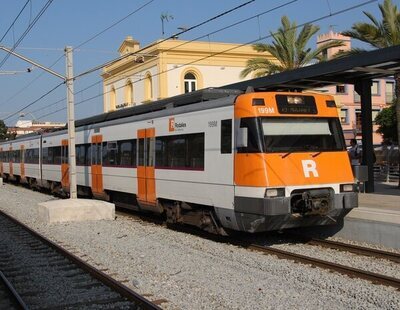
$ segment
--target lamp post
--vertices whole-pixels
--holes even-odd
[[[69,167],[70,191],[70,198],[75,199],[77,198],[76,166],[75,151],[75,129],[74,106],[73,81],[74,81],[73,72],[72,48],[68,46],[65,48],[66,64],[66,77],[26,57],[19,54],[14,51],[3,46],[0,46],[0,49],[5,51],[57,77],[61,79],[65,82],[67,90],[67,99],[68,121],[68,125]]]

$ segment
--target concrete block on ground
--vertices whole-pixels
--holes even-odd
[[[115,220],[115,205],[111,203],[99,200],[85,199],[65,199],[63,200],[54,200],[38,204],[38,219],[43,222],[48,223],[74,222],[83,221],[110,220]]]

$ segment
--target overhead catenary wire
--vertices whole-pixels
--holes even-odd
[[[339,15],[344,13],[378,1],[379,0],[370,0],[348,7],[344,9],[333,12],[328,12],[330,13],[303,23],[295,26],[288,29],[288,31],[302,27],[307,24],[314,23],[334,16]],[[184,64],[181,66],[187,66],[212,57],[228,52],[246,45],[252,44],[265,39],[272,37],[275,33],[270,34],[250,41],[231,48],[225,50],[220,52],[212,53],[213,54],[198,59]],[[105,95],[111,91],[107,91],[97,95],[96,95],[81,101],[75,103],[75,107],[86,102]],[[178,68],[172,68],[165,71],[160,72],[150,76],[153,77],[158,76],[177,69]],[[65,107],[60,109],[53,112],[48,113],[44,115],[40,116],[40,118],[46,117],[53,114],[60,112],[66,109]],[[114,90],[118,90],[126,86],[124,85],[121,86],[114,89]],[[143,78],[132,82],[135,83],[144,80]]]
[[[123,21],[134,14],[138,12],[155,0],[151,0],[144,4],[134,10],[127,15],[115,22],[111,25],[107,27],[103,30],[94,35],[90,38],[86,40],[81,43],[76,47],[72,50],[75,50],[91,41]],[[33,84],[45,74],[43,71],[40,75],[26,85],[16,93],[7,99],[6,102],[7,102],[13,99],[30,87]],[[64,56],[64,54],[62,54],[58,59],[49,66],[49,68],[53,68]]]
[[[54,0],[48,0],[45,5],[44,5],[40,11],[36,16],[33,21],[29,24],[27,28],[17,41],[13,46],[10,51],[14,51],[15,49],[22,41],[30,31],[35,25],[40,18],[45,12]],[[0,63],[0,68],[4,65],[8,58],[10,57],[11,53],[7,53],[7,54]]]
[[[32,114],[36,113],[45,109],[47,109],[64,101],[65,99],[66,101],[66,97],[64,97],[50,104],[35,110],[27,112],[29,113],[33,113]],[[83,89],[76,92],[73,94],[75,95],[79,94],[101,83],[103,81],[101,80],[100,80],[84,88]]]
[[[243,19],[239,21],[224,27],[209,33],[195,38],[189,41],[183,42],[183,43],[166,50],[166,52],[176,49],[182,46],[198,40],[200,39],[219,32],[225,30],[243,23],[255,18],[259,18],[259,17],[276,10],[284,7],[298,1],[299,0],[292,0],[280,5],[279,5],[267,10],[257,14],[248,18]],[[60,102],[66,99],[64,96],[64,98],[56,102],[34,111],[33,113],[40,111],[48,107],[53,106]],[[179,34],[174,34],[168,38],[164,39],[159,42],[156,42],[156,44],[159,44],[174,37]],[[247,2],[240,6],[238,6],[230,10],[223,13],[225,15],[228,12],[232,12],[232,10],[237,9],[245,4],[249,4],[251,2]],[[194,29],[194,27],[198,27],[205,24],[205,21],[198,24],[189,29]],[[102,79],[88,87],[89,88],[102,82]],[[217,17],[213,17],[207,20],[208,22],[213,20]],[[145,49],[147,49],[151,46],[146,46]],[[222,16],[222,13],[216,16]]]
[[[301,27],[307,24],[322,20],[333,16],[338,15],[343,13],[377,1],[378,0],[371,0],[364,2],[333,13],[331,11],[329,14],[301,24],[291,28],[288,30],[296,29]],[[272,34],[253,40],[245,43],[226,50],[209,55],[188,63],[183,64],[182,66],[193,64],[202,60],[222,54],[238,48],[246,45],[250,44],[272,37]],[[88,101],[92,100],[101,96],[104,96],[111,91],[107,91],[98,95],[96,95],[76,103],[75,104],[76,106]],[[60,109],[46,114],[39,117],[45,117],[57,113],[66,109],[65,107]],[[154,77],[163,74],[176,69],[178,68],[172,68],[170,69],[153,75],[150,77]],[[140,79],[133,82],[134,84],[145,79]],[[116,90],[123,88],[125,85],[122,86],[115,89]]]
[[[2,120],[6,120],[9,119],[12,117],[18,114],[30,106],[31,106],[40,100],[54,91],[59,87],[64,84],[64,81],[60,83],[35,100],[22,108],[15,112],[10,115],[9,115]]]
[[[207,23],[208,23],[237,10],[254,2],[256,0],[250,0],[243,3],[221,13],[208,19],[180,32],[160,41],[155,42],[145,47],[147,48],[171,39],[179,35],[187,32],[202,26]],[[89,39],[80,44],[72,50],[77,49],[81,47],[92,40],[97,37],[101,34],[115,26],[117,24],[124,20],[128,17],[137,12],[155,0],[152,0],[143,5],[139,8],[127,15],[104,30],[100,32],[93,36]],[[89,72],[96,71],[100,68],[96,67],[83,73],[87,74]],[[56,64],[62,57],[61,56],[50,68]],[[292,0],[291,2],[298,1],[296,0]],[[38,78],[44,74],[43,72]],[[83,75],[80,74],[76,76]],[[34,82],[30,83],[31,84]]]
[[[9,27],[0,39],[0,43],[2,42],[5,37],[6,37],[9,32],[13,27],[20,16],[23,12],[24,10],[31,0],[27,0],[23,7],[22,7],[20,11],[15,18]]]

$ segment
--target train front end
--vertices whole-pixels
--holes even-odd
[[[242,231],[253,232],[269,231],[297,227],[336,224],[352,209],[358,206],[358,197],[335,102],[331,96],[318,94],[290,93],[248,93],[238,97],[235,104],[235,126],[236,148],[234,163],[235,198],[234,207],[237,228]]]

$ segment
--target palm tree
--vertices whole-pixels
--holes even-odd
[[[400,13],[396,5],[393,4],[391,0],[385,0],[383,4],[379,4],[379,8],[382,16],[381,22],[370,13],[364,12],[370,21],[370,23],[362,22],[353,24],[351,30],[345,31],[342,34],[359,40],[367,43],[377,48],[384,48],[392,46],[400,45]],[[394,74],[395,86],[395,100],[397,123],[398,143],[400,146],[400,73]],[[359,52],[362,50],[360,49],[350,50],[350,53]],[[399,188],[400,186],[400,178],[399,180]]]
[[[321,61],[326,60],[322,53],[329,48],[343,46],[342,42],[338,40],[334,40],[320,45],[315,49],[310,49],[307,45],[311,37],[319,31],[320,27],[312,24],[305,24],[298,35],[296,22],[291,23],[287,16],[283,16],[281,19],[282,26],[274,33],[270,32],[273,39],[272,44],[266,44],[262,43],[254,44],[253,47],[257,52],[269,52],[277,61],[273,61],[263,58],[256,58],[248,60],[246,68],[239,74],[243,78],[252,73],[257,77],[268,75],[309,65],[314,60]]]

